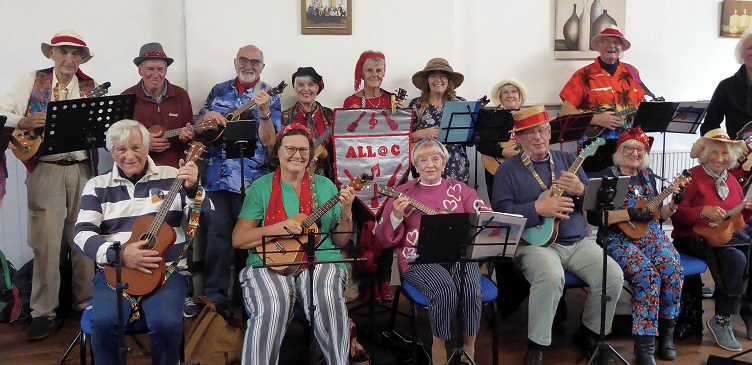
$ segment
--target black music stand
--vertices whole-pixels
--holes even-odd
[[[362,258],[334,260],[315,260],[315,254],[317,251],[330,250],[341,250],[336,247],[328,249],[319,249],[316,244],[316,238],[319,237],[321,243],[334,234],[352,234],[358,231],[342,232],[334,232],[340,223],[336,222],[329,232],[315,232],[311,230],[304,234],[300,235],[296,235],[288,230],[289,234],[283,235],[266,235],[262,236],[261,252],[257,249],[257,253],[262,260],[262,264],[254,266],[256,268],[265,268],[270,269],[274,267],[298,265],[306,265],[306,270],[308,273],[308,298],[309,302],[308,313],[308,317],[311,322],[309,330],[309,346],[310,364],[314,365],[319,361],[313,356],[316,352],[315,329],[315,325],[313,324],[316,307],[313,301],[314,296],[313,291],[314,281],[313,276],[315,265],[334,263],[353,263],[357,261],[362,261],[366,260]],[[279,264],[271,264],[267,263],[267,252],[266,248],[267,242],[273,241],[280,238],[296,240],[301,247],[301,250],[287,251],[288,253],[299,252],[306,252],[307,261],[294,262]],[[302,242],[298,237],[305,235],[307,236],[307,242]]]
[[[562,143],[581,140],[589,126],[593,117],[593,114],[586,113],[582,114],[577,114],[560,116],[550,121],[551,129],[551,136],[549,144]]]
[[[256,133],[257,129],[256,119],[247,120],[228,121],[222,136],[222,148],[224,149],[226,159],[240,159],[241,185],[241,196],[245,201],[246,191],[245,187],[244,158],[250,158],[255,156],[257,137]]]
[[[474,145],[479,142],[479,134],[478,125],[476,121],[480,107],[480,101],[454,101],[445,103],[441,122],[437,140],[444,144],[457,144],[466,147]],[[477,192],[478,186],[477,176],[478,174],[478,160],[476,157],[474,170],[475,176],[474,188]]]
[[[511,136],[510,130],[514,129],[514,122],[511,110],[500,109],[496,108],[483,108],[478,111],[476,120],[478,133],[478,143],[489,142],[495,144],[501,142],[505,142],[510,140]]]
[[[610,352],[615,356],[624,364],[630,365],[609,343],[606,339],[605,326],[606,318],[606,306],[608,301],[612,300],[611,296],[606,295],[607,285],[607,268],[608,248],[611,240],[606,233],[609,229],[608,219],[609,211],[614,210],[614,201],[619,200],[621,204],[624,200],[629,180],[628,176],[621,177],[605,177],[601,179],[591,179],[588,184],[588,187],[583,204],[583,209],[588,210],[598,209],[603,212],[603,216],[599,221],[597,237],[597,242],[601,245],[603,253],[602,270],[602,288],[600,318],[600,336],[597,349],[589,360],[588,365],[595,363],[596,356],[600,356],[600,364],[605,363],[606,353]]]
[[[90,150],[90,160],[94,174],[98,175],[98,167],[95,161],[97,148],[105,147],[105,133],[110,126],[121,119],[132,119],[137,98],[134,94],[75,99],[60,101],[53,101],[48,104],[44,132],[44,138],[36,155],[41,156],[83,150]]]
[[[640,104],[633,123],[633,127],[640,126],[645,133],[656,132],[663,134],[661,165],[661,176],[665,176],[665,160],[666,132],[689,134],[695,134],[702,123],[706,112],[708,103],[704,102],[668,102],[650,101],[640,103]],[[661,188],[665,182],[661,180]]]
[[[478,260],[470,259],[475,238],[485,226],[476,226],[477,215],[474,213],[453,213],[449,214],[427,215],[421,216],[420,231],[418,241],[418,256],[414,264],[444,264],[459,263],[459,273],[460,287],[464,289],[466,273],[465,265],[469,262]],[[467,358],[471,364],[476,365],[475,361],[469,356],[462,346],[454,349],[446,364],[460,364],[463,355]],[[483,245],[500,245],[500,252],[504,251],[508,242],[510,232],[507,228],[506,238],[503,242]],[[458,306],[461,307],[465,299],[463,290],[461,288],[458,292]],[[498,348],[498,344],[493,344],[494,352]],[[413,353],[414,357],[418,354]]]

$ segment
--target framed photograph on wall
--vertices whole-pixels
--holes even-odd
[[[301,34],[352,35],[352,0],[301,0]]]
[[[752,1],[737,1],[727,0],[722,2],[721,10],[720,29],[720,37],[731,37],[736,38],[740,37],[742,33],[750,27],[750,21],[752,18]]]
[[[595,50],[590,49],[590,41],[594,35],[598,34],[606,27],[610,25],[616,25],[629,40],[629,34],[624,30],[625,18],[626,0],[554,0],[556,5],[554,47],[555,59],[593,59],[599,55]]]

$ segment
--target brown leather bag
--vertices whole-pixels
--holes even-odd
[[[202,296],[199,301],[206,304],[198,316],[194,325],[187,334],[187,338],[185,346],[185,360],[198,360],[201,364],[218,365],[240,364],[242,354],[244,333],[243,329],[232,326],[217,312],[215,304]]]

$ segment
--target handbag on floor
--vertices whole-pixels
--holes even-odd
[[[217,312],[215,304],[202,296],[199,300],[206,305],[198,316],[194,325],[187,334],[187,338],[185,346],[185,358],[189,360],[197,360],[202,364],[223,365],[240,364],[242,355],[244,331],[231,325]]]

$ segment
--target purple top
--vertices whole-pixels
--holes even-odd
[[[427,186],[422,184],[416,179],[395,188],[396,191],[401,192],[420,203],[436,211],[444,209],[457,213],[462,213],[484,211],[492,211],[490,207],[478,197],[477,192],[463,183],[443,179],[437,186]],[[403,272],[410,268],[417,257],[417,249],[420,221],[423,213],[410,204],[405,210],[403,220],[394,228],[391,217],[393,209],[394,198],[389,198],[385,204],[382,216],[375,228],[375,234],[377,241],[381,243],[384,248],[394,247],[398,255],[399,269]]]

